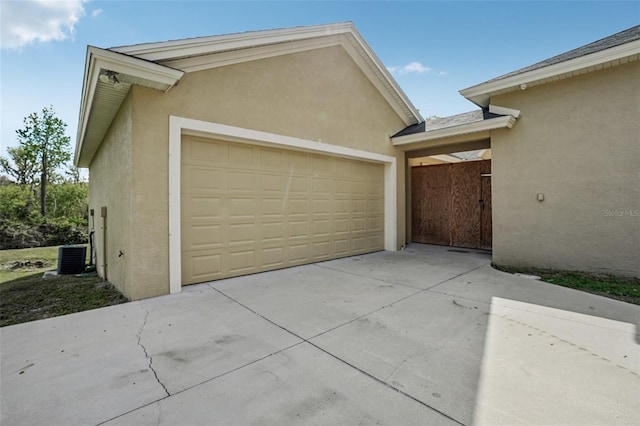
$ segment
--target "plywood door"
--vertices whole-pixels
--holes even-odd
[[[490,179],[483,183],[482,175],[491,174],[491,160],[470,162],[416,167],[412,168],[412,240],[416,242],[472,248],[491,248],[491,206]]]
[[[415,242],[446,245],[450,244],[451,195],[450,174],[450,168],[444,165],[412,167],[411,187],[412,191],[412,240]]]
[[[182,283],[188,284],[247,274],[380,250],[384,248],[384,165],[287,150],[184,136],[181,153],[181,227]]]

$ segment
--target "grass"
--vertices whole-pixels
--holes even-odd
[[[0,327],[78,312],[126,302],[126,298],[119,293],[110,283],[102,281],[96,274],[67,275],[44,279],[43,272],[50,270],[55,270],[57,266],[58,246],[42,248],[0,251]]]
[[[42,272],[49,270],[54,270],[57,268],[58,246],[48,247],[9,250],[0,250],[0,284],[14,280],[25,276],[32,275],[35,271]],[[19,263],[24,263],[29,261],[33,266],[20,266]],[[36,267],[37,262],[42,262],[42,267]]]
[[[518,272],[528,274],[540,276],[542,281],[587,292],[633,304],[640,305],[640,279],[614,276],[610,275],[591,274],[582,272],[524,268],[518,269],[514,268],[496,267],[506,272],[514,273]]]

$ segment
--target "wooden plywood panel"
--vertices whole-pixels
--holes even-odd
[[[451,198],[451,221],[450,225],[451,233],[451,241],[450,245],[458,247],[477,248],[480,244],[480,220],[481,208],[480,203],[481,195],[480,190],[481,162],[475,160],[474,162],[460,163],[449,166],[450,170]]]
[[[412,167],[412,238],[414,242],[446,245],[450,245],[450,219],[451,207],[450,168],[446,164],[436,166]]]
[[[491,185],[489,176],[482,177],[491,173],[491,160],[415,167],[411,170],[412,211],[412,241],[417,242],[471,248],[491,248],[492,225],[491,220]]]

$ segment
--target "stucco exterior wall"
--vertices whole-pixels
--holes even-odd
[[[404,153],[395,150],[388,137],[406,126],[341,47],[330,47],[187,74],[176,87],[166,94],[154,90],[137,87],[132,88],[133,104],[132,187],[131,254],[135,256],[136,267],[132,269],[131,279],[136,283],[131,293],[135,299],[164,294],[169,291],[168,272],[168,133],[169,116],[173,115],[318,141],[397,157],[398,191],[398,246],[404,245],[404,182],[405,168]]]
[[[96,265],[99,275],[104,278],[106,265],[106,278],[128,298],[133,296],[131,285],[131,264],[130,259],[132,235],[131,230],[131,189],[132,167],[131,159],[132,125],[132,97],[128,96],[122,105],[103,141],[90,166],[89,195],[89,208],[94,210],[94,218],[90,218],[90,225],[95,221],[95,231],[94,244],[97,255]],[[104,230],[104,221],[101,215],[101,207],[107,207],[106,234]],[[126,256],[118,256],[121,250]],[[105,234],[106,236],[106,253],[105,248]]]
[[[493,131],[491,144],[493,159],[493,261],[499,265],[541,267],[640,276],[640,133],[640,61],[631,63],[492,98],[491,104],[521,110],[522,116],[512,130]],[[544,194],[544,201],[537,201],[537,193]]]

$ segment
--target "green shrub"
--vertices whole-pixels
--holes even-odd
[[[0,249],[15,249],[39,247],[73,244],[83,244],[88,242],[88,235],[86,222],[78,224],[64,218],[56,219],[43,220],[39,223],[20,223],[4,220],[0,220]]]

